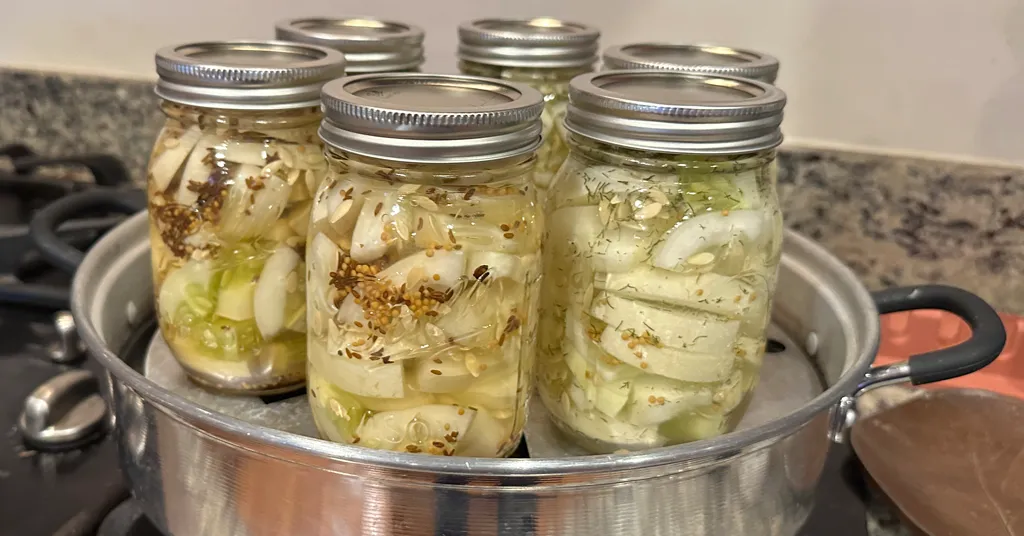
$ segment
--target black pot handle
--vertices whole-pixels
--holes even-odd
[[[145,193],[139,190],[129,190],[98,187],[78,193],[67,195],[37,211],[31,219],[29,230],[30,236],[44,258],[55,266],[70,273],[74,272],[84,257],[84,253],[78,248],[62,240],[57,233],[58,227],[65,222],[86,213],[107,211],[133,214],[146,208]]]
[[[941,381],[965,375],[983,368],[996,359],[1005,346],[1006,332],[1002,321],[995,310],[981,298],[963,289],[941,285],[922,285],[887,289],[873,292],[873,297],[880,314],[923,309],[937,309],[953,313],[965,321],[970,326],[972,333],[970,339],[955,346],[909,357],[907,364],[909,368],[909,380],[915,385]]]

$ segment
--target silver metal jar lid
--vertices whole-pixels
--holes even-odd
[[[779,61],[774,57],[763,53],[742,49],[712,45],[667,44],[661,43],[639,43],[608,47],[602,55],[603,68],[610,70],[644,69],[701,72],[712,74],[738,76],[774,83],[779,69]]]
[[[599,31],[587,25],[550,18],[535,18],[531,19],[485,19],[466,22],[458,26],[459,39],[458,56],[461,60],[503,67],[552,68],[588,67],[597,62]]]
[[[570,82],[569,101],[565,123],[567,130],[584,137],[617,146],[657,152],[687,154],[739,154],[777,147],[782,141],[781,125],[786,97],[781,90],[767,83],[745,78],[684,72],[641,70],[609,71],[579,75]]]
[[[544,106],[542,94],[524,84],[472,76],[408,73],[352,75],[324,85],[322,96],[324,118],[320,128],[320,137],[329,145],[348,152],[387,160],[422,163],[452,163],[489,161],[528,153],[539,147],[541,128],[540,115]]]
[[[347,64],[346,73],[351,74],[413,70],[424,63],[424,31],[419,27],[403,23],[366,17],[348,17],[344,18],[304,18],[279,21],[276,26],[276,37],[281,40],[319,45],[341,51],[345,56]]]
[[[332,49],[313,45],[278,41],[251,41],[239,40],[191,43],[163,48],[156,53],[156,67],[159,78],[156,87],[157,96],[172,102],[206,108],[271,110],[315,106],[319,104],[320,89],[325,82],[344,75],[345,60],[342,53]]]

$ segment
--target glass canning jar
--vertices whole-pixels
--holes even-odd
[[[155,57],[159,79],[156,90],[167,119],[153,149],[148,169],[148,193],[154,281],[161,334],[188,375],[198,383],[221,392],[263,394],[292,390],[302,385],[305,377],[305,321],[303,252],[312,197],[328,170],[316,132],[320,120],[319,91],[321,84],[344,73],[343,54],[330,49],[293,43],[236,41],[195,43],[161,49]]]
[[[460,24],[458,54],[460,71],[466,74],[526,83],[543,93],[546,104],[542,118],[544,143],[538,151],[534,180],[537,188],[543,193],[568,154],[562,122],[567,102],[568,84],[574,76],[592,71],[597,60],[599,31],[592,27],[577,23],[548,18],[528,19],[483,19]]]
[[[404,452],[500,458],[513,451],[521,436],[531,384],[540,272],[539,250],[543,222],[530,178],[540,140],[542,96],[527,85],[458,75],[379,74],[350,77],[327,84],[323,92],[325,116],[320,133],[328,148],[329,174],[315,196],[307,254],[309,399],[320,435],[330,440]]]
[[[316,17],[284,20],[276,23],[276,36],[279,40],[305,43],[332,48],[343,53],[346,60],[346,71],[349,75],[382,72],[416,72],[424,61],[424,33],[421,28],[405,23],[365,17],[354,17],[332,18]]]
[[[709,74],[745,77],[774,84],[779,70],[779,61],[773,56],[751,50],[715,45],[648,43],[637,43],[609,47],[602,53],[602,70],[658,70],[695,72]]]
[[[741,417],[758,378],[781,251],[782,221],[775,189],[775,148],[781,141],[780,125],[786,96],[774,86],[747,79],[675,72],[611,71],[580,76],[572,81],[566,124],[572,153],[554,181],[548,198],[537,368],[539,395],[561,430],[583,447],[598,453],[648,448],[708,438],[729,431]]]

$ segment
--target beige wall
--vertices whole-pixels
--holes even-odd
[[[785,130],[792,141],[860,146],[889,151],[930,153],[952,158],[975,158],[1024,163],[1024,0],[636,0],[632,2],[608,0],[375,0],[368,2],[333,0],[178,0],[159,2],[151,0],[10,0],[0,21],[0,65],[140,77],[152,77],[152,52],[161,45],[196,39],[239,37],[270,37],[275,19],[294,16],[366,13],[418,23],[426,29],[430,71],[454,70],[455,28],[459,20],[485,16],[560,16],[598,25],[604,32],[603,44],[642,40],[705,41],[761,49],[779,56],[783,65],[779,84],[791,95]]]

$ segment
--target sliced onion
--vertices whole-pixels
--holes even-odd
[[[534,274],[538,273],[539,260],[537,254],[516,255],[497,252],[483,251],[471,251],[468,255],[468,260],[466,264],[466,275],[479,279],[485,278],[477,275],[487,273],[487,277],[498,278],[505,277],[522,282],[526,280],[528,274]]]
[[[566,350],[566,362],[576,381],[583,389],[588,401],[599,411],[610,417],[614,417],[619,414],[628,402],[630,394],[630,382],[618,380],[607,381],[599,375],[596,365],[589,361],[573,348],[569,346]],[[623,365],[618,365],[623,368],[630,368]]]
[[[324,233],[317,233],[309,243],[307,250],[307,260],[309,273],[307,285],[308,291],[308,307],[307,322],[314,336],[326,336],[328,325],[337,314],[339,309],[334,305],[335,288],[331,284],[330,273],[337,270],[341,250]]]
[[[766,219],[762,212],[753,210],[736,210],[726,213],[706,213],[681,222],[664,234],[661,241],[653,252],[653,266],[672,270],[698,252],[727,244],[733,240],[743,238],[755,242],[760,238]]]
[[[208,134],[201,137],[190,154],[185,164],[175,197],[177,203],[190,206],[194,204],[198,198],[198,193],[193,190],[192,182],[198,185],[204,185],[210,180],[213,173],[213,168],[209,161],[209,152],[224,140],[220,136]]]
[[[495,370],[489,370],[478,378],[462,392],[453,394],[453,398],[461,404],[474,407],[483,407],[496,412],[516,411],[517,405],[517,393],[519,385],[519,376],[515,370],[499,369]]]
[[[428,445],[435,441],[445,441],[445,436],[460,438],[466,436],[476,416],[476,410],[451,405],[433,404],[397,411],[376,413],[364,422],[357,431],[361,444],[375,448],[402,450],[409,444],[416,444],[425,439]],[[455,440],[450,446],[455,447],[459,441]],[[417,436],[412,436],[414,430]]]
[[[645,260],[654,241],[653,232],[602,224],[598,207],[590,205],[560,208],[552,213],[548,226],[550,238],[549,242],[561,255],[592,263],[595,270],[601,272],[623,272],[631,270]]]
[[[218,160],[222,160],[234,163],[253,165],[262,167],[267,164],[268,157],[277,151],[269,141],[244,141],[228,138],[222,142],[218,148],[217,154]]]
[[[515,230],[505,231],[497,224],[484,218],[459,218],[424,210],[417,210],[414,216],[415,228],[415,246],[426,249],[441,245],[460,245],[464,251],[494,251],[513,254],[534,252],[539,249],[539,233],[532,230],[521,232]]]
[[[744,171],[731,179],[733,183],[740,193],[740,208],[759,208],[763,206],[757,180],[758,170]]]
[[[221,209],[218,233],[224,239],[232,241],[261,236],[275,224],[281,216],[288,202],[290,187],[286,181],[276,176],[260,177],[261,169],[255,166],[243,165],[233,169],[227,196]],[[263,187],[257,190],[251,189],[248,184],[249,178],[261,182]]]
[[[600,413],[587,401],[583,389],[574,383],[564,395],[562,405],[564,409],[563,422],[584,436],[596,441],[602,450],[612,450],[616,448],[636,449],[657,447],[664,444],[666,440],[651,428],[641,427],[612,419]]]
[[[292,144],[276,144],[276,156],[284,162],[285,167],[292,169],[308,170],[315,169],[324,169],[328,166],[321,149],[318,145]]]
[[[365,321],[365,316],[362,307],[355,303],[355,294],[349,294],[342,302],[335,317],[338,322],[342,324],[352,324],[357,321]]]
[[[759,299],[763,302],[768,301],[762,285],[753,285],[742,279],[720,275],[713,272],[692,274],[684,274],[667,270],[640,266],[628,272],[613,274],[603,274],[595,278],[596,287],[611,293],[625,297],[688,307],[730,317],[738,317],[744,315]]]
[[[510,309],[515,297],[512,292],[502,292],[502,284],[476,284],[456,296],[454,300],[445,304],[449,308],[436,319],[435,325],[443,330],[446,335],[462,346],[473,347],[485,347],[498,340],[500,331],[506,324]]]
[[[715,390],[706,384],[686,384],[651,374],[643,374],[631,381],[632,389],[628,408],[622,418],[630,423],[642,426],[656,426],[674,418],[679,414],[698,410],[712,404]]]
[[[406,392],[402,365],[397,363],[384,364],[379,361],[360,360],[329,354],[321,344],[311,344],[308,351],[310,363],[326,380],[344,391],[361,396],[381,398],[403,398]]]
[[[430,393],[451,393],[464,390],[474,381],[475,377],[468,369],[466,365],[466,355],[456,351],[441,351],[431,357],[417,360],[411,368],[411,380],[419,391]]]
[[[624,197],[642,188],[653,187],[655,183],[667,185],[666,191],[676,188],[675,183],[679,181],[676,175],[663,173],[659,174],[650,173],[646,174],[613,166],[589,166],[581,171],[566,174],[559,179],[558,198],[554,201],[558,207],[571,206],[598,205],[602,200],[617,195]]]
[[[683,381],[705,383],[722,381],[731,373],[735,360],[731,350],[718,354],[699,353],[681,349],[642,344],[629,349],[628,341],[622,339],[621,332],[616,331],[613,326],[609,326],[602,332],[599,345],[608,353],[626,364],[647,372]]]
[[[187,287],[194,284],[205,290],[209,289],[213,273],[212,264],[209,260],[190,260],[178,269],[172,269],[167,275],[160,287],[158,295],[158,309],[161,317],[168,320],[172,319],[180,305],[186,298]]]
[[[725,352],[733,343],[739,330],[740,322],[733,320],[727,320],[710,314],[683,309],[671,309],[602,293],[595,298],[591,314],[615,329],[620,334],[631,334],[638,337],[648,333],[664,346],[684,349],[694,352],[710,353]]]
[[[453,287],[462,279],[466,264],[465,255],[460,251],[430,250],[431,254],[427,255],[426,251],[419,251],[408,256],[389,266],[376,275],[379,280],[390,280],[393,286],[400,287],[404,284],[408,288],[412,288],[421,283],[437,288],[446,289]]]
[[[352,234],[351,256],[353,260],[363,263],[371,262],[383,256],[388,248],[389,241],[398,238],[393,231],[389,230],[390,226],[385,223],[385,219],[404,213],[404,209],[395,202],[395,195],[391,193],[368,195],[359,212]]]
[[[279,333],[285,325],[286,305],[289,292],[287,282],[289,275],[293,273],[301,262],[301,256],[289,247],[278,247],[267,260],[257,283],[253,297],[255,322],[264,339],[270,339]]]
[[[460,456],[473,457],[493,457],[511,440],[513,431],[513,419],[500,420],[483,408],[477,408],[475,417],[466,433],[460,434],[455,453]]]
[[[182,134],[176,141],[177,145],[171,148],[166,148],[155,160],[150,167],[149,171],[155,190],[164,193],[196,145],[202,137],[202,131],[197,127],[193,126],[186,130]]]

